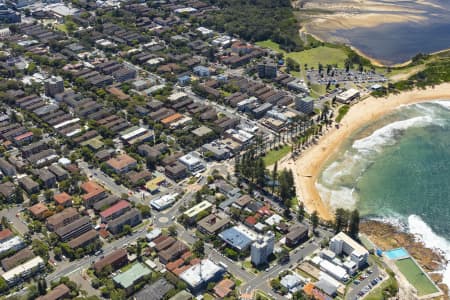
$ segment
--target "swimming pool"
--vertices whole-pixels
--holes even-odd
[[[384,255],[391,260],[397,260],[401,258],[404,258],[409,257],[409,252],[408,254],[407,250],[402,247],[403,248],[398,248],[390,250],[384,252]]]

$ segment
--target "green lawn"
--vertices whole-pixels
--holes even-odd
[[[265,165],[268,166],[273,165],[274,163],[282,158],[288,154],[291,150],[291,146],[290,145],[286,145],[276,150],[272,150],[266,153],[266,154],[263,158]]]
[[[203,295],[203,299],[206,300],[214,300],[215,298],[210,294],[207,293]]]
[[[65,33],[69,33],[68,32],[67,28],[65,24],[58,24],[54,26],[57,27],[55,28]]]
[[[303,51],[286,53],[284,50],[280,49],[279,45],[271,40],[266,40],[268,41],[257,42],[256,45],[263,47],[285,54],[286,57],[290,57],[300,64],[301,68],[303,69],[305,64],[307,64],[308,68],[313,67],[317,70],[319,62],[320,63],[325,66],[328,64],[332,65],[336,64],[340,67],[344,67],[344,63],[347,56],[346,52],[343,49],[325,46],[322,46],[315,48]]]
[[[344,105],[340,107],[338,111],[338,116],[336,118],[336,122],[339,123],[347,113],[349,111],[350,107],[349,105]]]
[[[272,298],[268,296],[268,295],[263,292],[258,290],[256,293],[256,298],[257,300],[259,296],[259,299],[264,300],[271,300]]]
[[[439,292],[435,286],[426,275],[419,267],[414,261],[414,260],[410,258],[406,258],[395,261],[396,265],[402,273],[407,279],[417,290],[419,296],[427,295],[432,293]]]
[[[308,68],[313,67],[317,70],[319,64],[320,62],[323,66],[336,64],[340,67],[344,67],[344,63],[347,56],[344,50],[338,48],[334,48],[325,46],[315,48],[299,52],[291,52],[286,55],[299,63],[302,69],[306,63]]]
[[[267,48],[277,52],[284,53],[282,54],[286,53],[285,51],[281,49],[277,43],[270,40],[268,40],[264,41],[256,42],[256,46],[257,45],[261,47]]]

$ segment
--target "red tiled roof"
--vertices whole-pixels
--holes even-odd
[[[54,200],[59,204],[63,204],[67,202],[68,201],[72,200],[72,197],[68,194],[65,192],[61,193],[60,193],[53,196]]]
[[[128,207],[130,207],[130,203],[124,200],[120,200],[120,201],[100,213],[100,215],[102,218],[106,218],[119,211],[124,209]]]
[[[14,138],[17,142],[18,141],[22,140],[31,136],[33,136],[33,133],[31,132],[26,132],[26,133],[19,135]]]
[[[235,284],[232,280],[228,279],[224,279],[218,283],[214,288],[214,291],[217,296],[221,298],[223,298],[227,296],[232,290],[234,288]]]
[[[184,266],[183,266],[172,271],[172,273],[173,273],[178,276],[185,271],[191,267],[192,266],[186,265]]]
[[[249,216],[245,219],[245,223],[251,225],[255,225],[257,223],[257,219],[253,216]]]
[[[13,234],[10,229],[5,229],[0,231],[0,241],[2,241],[8,238],[13,236]]]
[[[99,230],[99,233],[102,238],[106,238],[111,234],[105,229],[103,228]]]
[[[272,215],[272,213],[269,206],[267,205],[266,205],[262,207],[258,210],[258,214],[259,213],[263,215]]]
[[[116,170],[120,170],[130,165],[137,163],[137,161],[133,158],[130,156],[126,154],[123,154],[114,158],[109,159],[106,163],[111,167]]]
[[[190,265],[194,266],[195,265],[200,263],[201,261],[202,260],[198,258],[194,258],[196,259],[193,259],[190,261]]]
[[[28,210],[35,216],[37,216],[47,211],[48,211],[48,209],[46,205],[42,203],[38,203],[30,207],[29,208]]]
[[[183,260],[187,260],[188,259],[192,256],[192,252],[188,251],[184,253],[181,257]]]
[[[168,124],[176,121],[182,118],[183,116],[183,115],[179,113],[176,113],[172,115],[165,118],[161,120],[161,123],[166,124]]]
[[[184,264],[184,260],[180,258],[181,259],[176,260],[172,262],[170,262],[167,264],[166,265],[166,269],[170,271],[172,271],[178,268]]]
[[[83,191],[87,193],[82,196],[82,197],[85,201],[89,200],[89,199],[98,195],[104,192],[104,189],[94,181],[89,181],[84,183],[80,186]]]

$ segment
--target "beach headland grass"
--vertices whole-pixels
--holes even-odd
[[[291,150],[291,146],[289,145],[285,145],[275,149],[274,149],[266,153],[266,154],[263,158],[264,162],[266,166],[270,166],[274,164],[282,158],[286,156]]]

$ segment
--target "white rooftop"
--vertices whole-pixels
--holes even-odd
[[[332,240],[338,240],[342,241],[352,248],[353,250],[353,254],[357,256],[363,256],[367,254],[368,252],[368,250],[354,240],[343,232],[341,232],[332,238]]]
[[[0,244],[0,253],[2,253],[14,248],[22,244],[23,242],[21,238],[17,236],[15,236]]]
[[[271,226],[273,226],[279,224],[283,219],[280,215],[276,214],[273,214],[273,215],[266,219],[265,222],[267,224]]]
[[[217,265],[209,259],[203,259],[200,263],[195,265],[188,269],[184,272],[180,274],[180,278],[190,285],[192,287],[196,287],[200,285],[205,282],[207,282],[213,278],[214,278],[216,274],[225,271],[221,267]]]
[[[14,277],[21,277],[22,274],[44,263],[43,259],[39,256],[36,257],[10,270],[2,275],[3,278],[7,281],[13,281]]]

